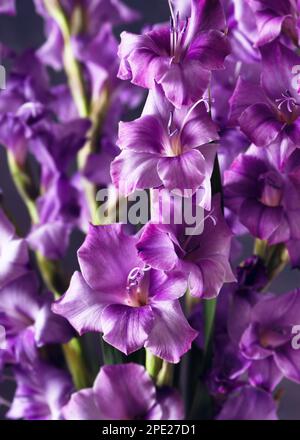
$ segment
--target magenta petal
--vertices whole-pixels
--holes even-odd
[[[282,380],[283,376],[282,372],[280,371],[275,362],[272,356],[265,359],[256,361],[253,362],[248,370],[249,381],[251,385],[264,389],[268,391],[272,392],[280,382]]]
[[[143,347],[153,326],[154,317],[150,306],[133,307],[115,304],[107,306],[104,310],[101,317],[102,326],[104,335],[103,339],[107,342],[127,355]]]
[[[250,106],[259,103],[267,103],[267,98],[265,93],[261,86],[257,84],[247,81],[240,77],[239,77],[233,94],[229,101],[230,105],[230,119],[233,123],[237,123],[239,118],[243,112]]]
[[[158,175],[157,170],[157,164],[159,160],[159,157],[153,154],[145,153],[138,153],[134,151],[125,150],[111,163],[111,177],[114,184],[119,190],[122,195],[126,196],[132,193],[137,189],[142,189],[153,188],[161,186],[161,180]]]
[[[240,126],[242,130],[256,146],[260,147],[262,146],[266,146],[273,142],[278,136],[280,132],[284,126],[284,123],[280,122],[276,119],[276,114],[265,104],[254,104],[245,110],[242,114],[239,119]]]
[[[136,152],[159,154],[163,149],[164,141],[169,141],[160,120],[155,116],[147,115],[130,122],[125,123],[120,121],[119,128],[119,137],[118,144],[121,149],[129,149]]]
[[[207,112],[205,105],[202,103],[197,106],[192,112],[187,121],[182,129],[180,138],[182,147],[187,149],[196,148],[217,140],[219,139],[218,130],[217,126],[212,120]],[[216,145],[209,145],[205,148],[216,151]]]
[[[191,105],[200,99],[207,87],[211,76],[210,71],[203,69],[199,61],[186,59],[184,65],[172,63],[166,73],[158,82],[162,87],[167,98],[175,107],[180,108],[186,105]],[[196,76],[197,81],[194,80]]]
[[[270,98],[274,100],[274,101],[282,96],[281,93],[284,93],[287,89],[297,100],[299,95],[296,90],[294,90],[292,86],[293,73],[293,67],[300,64],[300,57],[295,52],[278,42],[274,42],[261,48],[263,65],[262,82],[264,89]]]
[[[91,288],[103,292],[123,295],[126,288],[128,275],[134,267],[139,267],[142,263],[137,256],[136,244],[138,240],[136,237],[127,235],[124,231],[124,227],[119,224],[111,224],[113,225],[97,226],[90,225],[88,234],[83,244],[78,251],[78,258],[82,273],[85,280]]]
[[[288,23],[291,18],[291,16],[274,16],[273,18],[269,16],[267,16],[267,18],[264,22],[260,27],[259,32],[259,38],[256,43],[257,46],[262,46],[271,42],[277,38],[280,34],[285,23]]]
[[[188,50],[187,55],[187,59],[192,60],[197,60],[204,69],[211,70],[220,69],[224,68],[224,62],[225,58],[229,55],[231,50],[230,46],[229,41],[225,35],[221,32],[215,30],[211,30],[204,33],[200,33],[192,42]]]
[[[300,349],[293,349],[290,342],[282,349],[276,351],[274,355],[274,359],[278,367],[284,376],[290,380],[295,382],[300,383]]]
[[[161,158],[158,163],[157,170],[160,177],[165,187],[175,194],[178,194],[182,196],[193,195],[203,182],[205,178],[206,170],[206,165],[204,157],[200,151],[193,149],[178,156]],[[187,194],[183,194],[185,190]]]
[[[80,335],[90,331],[93,332],[102,332],[101,321],[101,315],[104,308],[109,304],[117,302],[118,298],[112,293],[101,293],[89,287],[82,276],[79,272],[75,272],[72,277],[69,289],[67,291],[61,298],[52,305],[53,312],[63,316],[68,320],[73,327],[77,330]]]
[[[191,347],[191,343],[196,337],[198,333],[190,327],[181,309],[179,301],[158,302],[152,305],[153,314],[155,318],[153,327],[145,346],[155,355],[171,363],[178,363],[182,355],[186,353]]]

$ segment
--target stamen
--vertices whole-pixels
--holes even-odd
[[[211,111],[210,110],[210,103],[215,102],[214,99],[206,98],[203,97],[197,101],[189,110],[184,119],[181,128],[180,132],[181,134],[184,127],[188,121],[192,113],[199,104],[203,102],[205,105],[207,112]]]
[[[181,31],[182,35],[183,34],[186,32],[188,25],[189,19],[187,16],[185,20],[184,26]]]
[[[172,110],[170,113],[170,115],[168,123],[168,133],[170,137],[173,137],[176,133],[177,135],[178,130],[177,128],[174,130],[172,130],[172,129],[174,114]]]
[[[150,270],[151,270],[151,266],[147,265],[146,265],[142,268],[138,267],[134,267],[130,272],[127,278],[127,285],[126,289],[129,293],[133,288],[139,287],[138,286],[140,282],[144,276],[144,274]]]
[[[291,94],[289,90],[287,90],[283,93],[282,94],[282,98],[279,98],[275,100],[278,104],[278,108],[280,111],[282,107],[285,103],[286,105],[288,110],[291,114],[293,111],[293,107],[298,106],[300,105],[297,101]]]
[[[169,7],[172,19],[174,24],[176,23],[176,20],[173,8],[172,0],[168,0]]]

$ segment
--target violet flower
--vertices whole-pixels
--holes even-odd
[[[65,317],[81,335],[89,331],[103,332],[103,339],[127,355],[143,347],[148,348],[153,354],[170,362],[177,363],[185,352],[189,350],[191,343],[197,334],[189,325],[181,309],[178,298],[184,294],[186,289],[186,280],[176,272],[170,276],[159,270],[151,270],[138,256],[136,247],[139,237],[126,235],[123,225],[118,224],[103,226],[90,226],[86,240],[77,253],[82,274],[78,272],[74,272],[68,292],[53,305],[53,311]]]
[[[130,364],[119,365],[103,366],[95,380],[93,388],[85,389],[73,394],[70,400],[61,412],[66,420],[169,420],[180,420],[184,418],[183,409],[183,405],[179,396],[175,390],[164,389],[156,390],[152,381],[145,369],[140,365],[129,363]]]
[[[39,216],[39,224],[33,226],[27,238],[30,247],[49,259],[56,260],[63,257],[69,244],[69,236],[75,226],[80,226],[81,204],[80,195],[78,190],[66,176],[62,175],[57,175],[49,189],[46,193],[37,200],[37,204]]]
[[[225,172],[225,196],[226,206],[232,210],[237,215],[240,222],[256,237],[265,240],[270,244],[286,243],[293,265],[299,266],[299,242],[300,234],[298,226],[300,216],[299,179],[298,175],[300,155],[298,149],[290,153],[293,147],[283,141],[281,144],[275,143],[265,149],[258,148],[252,145],[246,153],[238,156],[229,170]]]
[[[281,35],[290,38],[294,44],[298,47],[299,43],[299,0],[278,0],[274,1],[266,0],[248,0],[249,5],[253,10],[255,14],[258,30],[258,38],[256,42],[257,46],[261,46],[273,41]]]
[[[0,7],[0,14],[4,14],[15,15],[16,13],[16,7],[15,0],[2,0]]]
[[[300,140],[299,133],[299,127],[300,103],[297,85],[293,84],[293,80],[297,79],[293,73],[293,67],[300,64],[300,57],[291,50],[277,41],[261,48],[262,58],[262,72],[260,84],[253,83],[240,78],[231,99],[231,120],[239,123],[241,129],[256,146],[266,146],[279,139],[280,135],[292,141],[297,146]]]
[[[241,315],[238,321],[234,325],[247,325],[240,339],[240,350],[245,357],[254,361],[261,361],[270,358],[277,368],[274,373],[278,376],[276,370],[278,369],[282,376],[296,382],[300,382],[300,354],[299,350],[295,350],[292,345],[292,327],[298,324],[300,303],[299,296],[299,289],[285,294],[278,295],[268,295],[256,303],[252,309],[249,318],[249,322],[243,322],[245,315]],[[267,368],[263,364],[260,368]]]
[[[1,209],[0,211],[0,256],[1,254],[0,263],[0,289],[4,287],[4,285],[9,283],[26,273],[28,269],[28,250],[26,241],[17,237],[14,228]]]
[[[74,29],[74,38],[83,37],[91,41],[94,39],[100,28],[108,22],[114,25],[118,25],[122,23],[129,23],[139,18],[138,13],[124,4],[119,0],[96,0],[92,1],[86,0],[63,0],[61,3],[62,9],[71,23],[75,13],[81,12],[84,16],[87,26],[82,26],[82,29]],[[60,69],[62,66],[62,57],[64,45],[62,34],[56,22],[49,15],[43,0],[34,0],[37,13],[43,17],[45,25],[45,33],[47,37],[47,41],[41,47],[38,51],[38,54],[43,63],[49,65],[55,69]]]
[[[33,333],[35,343],[38,347],[50,343],[66,343],[73,337],[73,330],[65,320],[51,312],[51,305],[53,301],[53,297],[51,293],[39,295],[37,279],[33,273],[29,273],[18,278],[0,289],[0,324],[5,328],[8,345],[8,349],[12,358],[16,358],[16,346],[21,342],[27,343],[23,335],[28,332]]]
[[[170,0],[171,18],[171,24],[156,26],[151,31],[141,35],[136,35],[124,32],[121,35],[121,43],[119,51],[121,62],[119,73],[119,77],[125,80],[129,79],[135,84],[148,89],[154,88],[156,83],[161,85],[165,95],[172,104],[179,108],[184,105],[192,105],[201,98],[209,83],[212,70],[223,68],[224,59],[230,52],[230,45],[223,32],[226,28],[224,13],[219,0],[207,0],[200,2],[196,0],[191,0],[191,14],[189,18],[180,16],[174,8]]]
[[[276,404],[272,397],[272,395],[261,389],[245,386],[233,392],[229,398],[225,403],[220,413],[217,418],[219,420],[277,420],[277,416],[276,411],[277,411]]]
[[[9,410],[6,415],[7,418],[12,419],[39,420],[57,420],[62,418],[61,412],[63,407],[68,401],[73,390],[73,385],[70,376],[64,371],[56,368],[41,361],[37,361],[28,368],[20,366],[14,367],[14,373],[17,384],[15,395]]]
[[[205,213],[203,228],[203,232],[193,235],[186,235],[184,223],[179,225],[171,225],[150,223],[146,225],[138,244],[139,255],[145,263],[156,269],[164,270],[171,274],[174,272],[181,272],[188,280],[188,287],[191,295],[208,299],[217,296],[224,283],[236,281],[229,263],[230,244],[232,235],[225,221],[220,208],[220,201],[219,197],[215,197],[212,203],[212,207],[211,211]]]
[[[65,174],[69,165],[75,157],[77,152],[83,147],[86,140],[87,132],[90,126],[90,122],[85,119],[77,119],[68,122],[59,124],[48,121],[44,121],[35,129],[33,138],[30,143],[30,147],[32,154],[36,157],[42,168],[42,187],[47,188],[54,178],[56,178],[58,173]]]
[[[217,128],[208,115],[205,104],[200,101],[190,108],[175,109],[165,98],[161,89],[158,85],[149,95],[142,117],[132,122],[120,123],[118,144],[122,153],[112,162],[111,169],[112,181],[123,195],[127,195],[138,189],[152,188],[163,186],[172,192],[179,192],[182,196],[185,190],[191,195],[198,190],[203,191],[203,199],[208,199],[204,206],[209,206],[210,200],[209,190],[210,186],[210,179],[213,169],[216,150],[216,145],[208,143],[218,139]]]

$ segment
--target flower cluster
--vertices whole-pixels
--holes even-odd
[[[144,28],[140,35],[123,31],[118,42],[115,30],[140,19],[140,14],[118,0],[34,0],[36,13],[43,18],[46,40],[40,48],[19,53],[1,44],[0,53],[9,67],[6,88],[0,92],[0,141],[5,150],[12,181],[27,209],[31,227],[24,231],[17,215],[10,215],[4,191],[0,211],[0,328],[6,339],[0,342],[0,379],[5,383],[7,370],[17,385],[12,403],[0,398],[8,407],[6,418],[31,420],[176,419],[276,419],[283,378],[300,384],[300,352],[293,341],[295,326],[300,325],[300,289],[275,295],[271,283],[287,264],[300,269],[300,90],[299,21],[300,7],[295,0],[164,0],[171,20]],[[119,221],[124,199],[131,204],[146,194],[148,219],[128,225]],[[254,255],[247,256],[242,246],[246,233],[254,238]],[[17,14],[15,1],[5,0],[0,7],[0,14]],[[100,200],[96,192],[104,187],[111,196],[108,201]],[[89,332],[95,349],[86,357],[89,345],[83,336]],[[129,121],[128,112],[141,110],[140,117]],[[116,221],[111,222],[111,210],[116,212]],[[71,255],[77,242],[77,258]],[[136,214],[146,206],[133,207]]]

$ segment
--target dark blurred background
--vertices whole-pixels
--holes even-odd
[[[0,42],[4,43],[11,47],[19,52],[25,49],[32,48],[37,48],[44,42],[43,27],[43,21],[35,12],[32,0],[17,0],[17,7],[18,13],[17,17],[0,16]],[[5,203],[9,210],[22,226],[22,230],[25,231],[29,228],[29,220],[23,204],[15,190],[10,178],[7,166],[5,151],[0,146],[0,188],[5,195]],[[138,33],[143,24],[167,21],[169,15],[167,0],[122,0],[128,5],[142,12],[142,21],[126,27],[126,29]],[[279,409],[279,417],[282,419],[293,419],[300,420],[300,385],[284,381],[281,386],[284,390]],[[276,280],[273,284],[272,291],[279,293],[283,293],[300,286],[300,271],[294,270],[287,268]],[[72,271],[77,262],[74,260],[75,250],[81,245],[82,237],[80,234],[74,234],[72,242],[72,247],[65,261],[66,270]],[[252,251],[253,243],[251,239],[246,238],[242,240],[244,248],[243,252],[246,258]],[[5,395],[6,398],[11,398],[12,394],[12,388],[7,384],[4,389],[0,385],[0,397]],[[0,418],[5,414],[5,409],[0,407]]]

